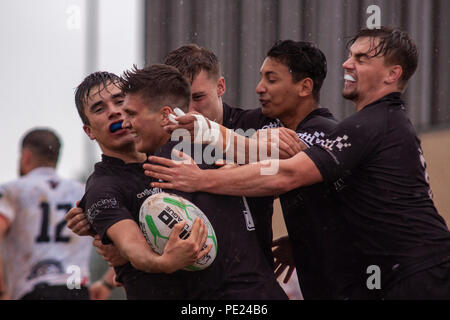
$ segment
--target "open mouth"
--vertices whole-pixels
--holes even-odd
[[[116,122],[110,125],[110,129],[109,127],[111,133],[113,133],[117,131],[122,129],[122,125],[123,121],[118,121],[120,122]]]

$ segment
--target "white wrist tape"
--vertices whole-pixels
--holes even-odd
[[[173,114],[169,114],[168,117],[171,122],[175,124],[178,124],[178,121],[174,119],[177,117]]]
[[[173,112],[174,110],[174,113],[178,116],[182,116],[186,114],[179,108],[177,107],[175,108],[174,108]]]
[[[201,144],[211,144],[215,146],[222,143],[220,128],[219,124],[213,121],[207,120],[203,115],[194,114],[197,120],[194,124],[194,143]]]

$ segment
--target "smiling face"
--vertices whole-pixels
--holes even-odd
[[[259,100],[261,104],[263,114],[268,117],[273,118],[278,118],[283,121],[283,119],[294,113],[298,106],[300,101],[299,88],[301,81],[297,83],[293,83],[293,79],[288,67],[275,59],[267,57],[264,61],[260,71],[261,75],[261,79],[256,88],[256,92],[259,96]]]
[[[383,55],[374,56],[374,51],[372,48],[376,47],[378,39],[364,37],[356,40],[349,50],[349,58],[343,63],[345,84],[342,93],[343,97],[354,102],[358,110],[370,103],[377,100],[390,92],[396,91],[397,86],[395,82],[398,78],[398,66],[386,66]]]
[[[222,97],[225,92],[225,81],[223,77],[220,77],[217,81],[214,76],[210,76],[204,69],[193,79],[191,86],[191,101],[189,107],[189,111],[195,111],[201,114],[211,120],[221,123],[223,114],[222,111]]]
[[[170,107],[166,106],[159,111],[151,111],[147,104],[139,94],[129,94],[125,97],[124,106],[124,111],[126,115],[123,127],[129,130],[134,139],[137,151],[147,153],[154,153],[158,147],[162,146],[168,140],[169,136],[162,127],[167,124],[167,116],[171,111]]]
[[[125,116],[123,109],[124,96],[117,84],[109,82],[105,88],[103,85],[96,86],[91,89],[84,105],[84,112],[90,124],[83,125],[84,130],[91,140],[96,140],[104,154],[108,155],[112,155],[121,150],[129,149],[135,146],[133,138],[128,130],[121,127],[121,124]]]

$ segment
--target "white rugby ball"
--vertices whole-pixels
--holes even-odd
[[[175,224],[185,220],[186,224],[184,228],[180,234],[180,238],[185,239],[189,236],[196,217],[200,217],[208,228],[208,234],[206,242],[203,249],[212,243],[213,245],[209,253],[204,256],[193,264],[184,268],[184,270],[193,271],[203,270],[212,264],[217,254],[217,239],[213,227],[204,213],[195,205],[189,201],[176,195],[163,192],[149,196],[143,203],[140,209],[139,220],[140,227],[148,243],[156,253],[162,255],[170,234]]]

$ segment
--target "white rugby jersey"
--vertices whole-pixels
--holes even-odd
[[[10,222],[10,227],[4,242],[4,260],[8,285],[12,299],[18,299],[32,290],[35,285],[42,282],[46,282],[50,285],[65,285],[70,282],[70,287],[81,285],[86,285],[89,281],[89,264],[91,241],[90,237],[80,237],[71,232],[66,226],[65,216],[69,209],[75,206],[77,200],[81,199],[84,193],[84,187],[80,182],[60,178],[52,167],[42,167],[35,169],[19,179],[0,186],[0,214],[4,215]]]

